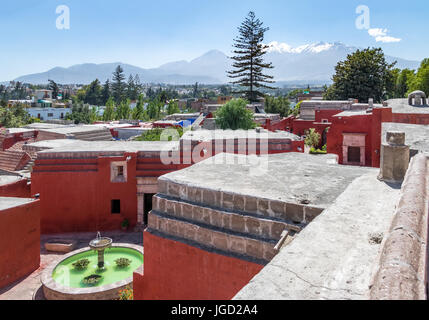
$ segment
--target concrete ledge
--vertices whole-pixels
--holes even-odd
[[[248,236],[227,233],[211,229],[198,225],[187,222],[161,216],[152,211],[149,215],[148,223],[148,227],[153,230],[156,230],[162,233],[200,243],[202,245],[237,254],[244,255],[268,262],[278,253],[274,250],[275,243],[265,241],[247,237]]]
[[[379,267],[375,275],[373,285],[370,292],[370,298],[376,300],[427,300],[427,255],[428,231],[427,180],[428,172],[427,159],[425,155],[421,154],[413,158],[403,184],[399,204],[397,209],[380,257]]]

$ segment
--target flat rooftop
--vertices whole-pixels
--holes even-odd
[[[167,142],[160,141],[152,142],[126,141],[77,141],[74,143],[60,146],[52,149],[39,152],[39,154],[56,153],[66,153],[89,152],[155,152],[165,150],[174,150],[179,147],[179,141]]]
[[[382,139],[383,143],[387,143],[386,138],[388,131],[394,131],[405,132],[405,144],[411,147],[410,149],[419,151],[429,153],[429,125],[401,124],[403,123],[383,123],[382,130]]]
[[[27,144],[26,146],[39,148],[44,149],[49,149],[58,148],[73,144],[79,143],[83,143],[84,141],[77,140],[71,139],[58,139],[54,140],[45,140]]]
[[[48,123],[33,123],[25,126],[25,128],[40,130],[43,129],[48,129],[61,128],[71,126],[69,125],[58,124]]]
[[[21,128],[9,128],[8,127],[7,132],[11,134],[18,133],[29,132],[33,132],[34,130],[35,129]]]
[[[202,129],[200,130],[192,131],[188,131],[182,136],[182,140],[189,140],[208,141],[216,139],[218,140],[239,139],[243,139],[248,138],[255,139],[259,138],[264,139],[290,139],[296,141],[300,141],[303,139],[298,136],[288,132],[283,131],[273,132],[261,129],[260,133],[256,132],[256,130],[206,130]]]
[[[36,199],[26,198],[22,198],[4,197],[0,197],[0,211],[5,210],[23,205],[33,202]]]
[[[1,172],[0,174],[0,186],[11,184],[18,181],[22,180],[22,178],[21,176],[13,175],[1,175]]]
[[[413,106],[408,104],[408,99],[392,99],[387,101],[388,105],[388,107],[391,107],[393,113],[417,114],[424,114],[429,113],[429,105],[419,106]]]
[[[344,111],[338,114],[334,115],[334,117],[345,117],[356,116],[371,115],[371,113],[367,113],[366,110],[351,110],[349,111]]]
[[[379,255],[382,248],[382,241],[390,227],[400,195],[400,186],[391,186],[377,179],[378,169],[358,177],[347,186],[338,186],[339,191],[346,190],[336,197],[336,201],[314,220],[288,245],[283,246],[277,256],[238,293],[234,299],[240,300],[369,300],[369,288],[378,265]],[[307,189],[312,189],[310,184]]]
[[[223,153],[182,170],[166,174],[158,179],[195,187],[271,200],[275,200],[302,205],[303,201],[310,206],[324,209],[334,202],[337,197],[343,192],[352,181],[361,176],[368,173],[376,174],[377,169],[362,167],[345,166],[331,163],[336,160],[334,155],[312,155],[301,153],[289,153],[272,155],[261,157],[227,154]]]
[[[103,129],[107,129],[108,128],[104,126],[92,125],[72,125],[68,126],[65,126],[56,128],[46,129],[39,129],[46,132],[48,132],[62,134],[66,135],[68,134],[72,134],[84,132],[98,131]]]

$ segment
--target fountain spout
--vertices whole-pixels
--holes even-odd
[[[99,232],[98,231],[96,238],[89,243],[90,248],[98,252],[98,268],[103,270],[104,266],[104,255],[105,249],[109,248],[112,244],[113,240],[110,238],[105,237],[101,237],[101,233]]]

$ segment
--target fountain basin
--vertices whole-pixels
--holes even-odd
[[[143,248],[139,246],[127,244],[112,244],[110,248],[105,250],[105,268],[101,270],[97,267],[98,253],[90,247],[75,251],[66,255],[56,262],[52,264],[43,272],[41,277],[44,295],[47,300],[109,300],[118,299],[120,290],[132,285],[134,271],[142,268],[143,262]],[[71,265],[75,262],[82,259],[89,259],[89,266],[83,270],[77,270]],[[83,279],[93,275],[99,275],[101,280],[96,284],[89,285],[84,283]],[[116,265],[115,260],[121,258],[127,258],[132,262],[128,267],[120,268]]]

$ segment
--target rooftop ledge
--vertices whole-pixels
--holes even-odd
[[[383,236],[388,232],[400,194],[400,187],[389,185],[377,179],[377,172],[370,172],[355,179],[339,197],[320,215],[301,232],[290,245],[284,246],[276,257],[238,293],[234,299],[239,300],[267,300],[271,299],[292,300],[314,300],[325,299],[329,300],[346,299],[360,300],[369,298],[369,290],[382,246]]]

